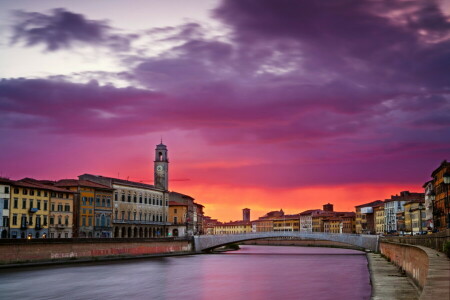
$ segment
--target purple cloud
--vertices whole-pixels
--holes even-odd
[[[54,51],[71,48],[76,43],[80,43],[90,45],[104,45],[116,50],[125,51],[130,49],[131,43],[138,36],[134,34],[125,35],[113,33],[113,28],[105,21],[90,20],[86,18],[81,14],[74,13],[61,8],[53,10],[48,14],[33,12],[15,11],[16,23],[13,27],[12,43],[17,43],[22,41],[29,47],[41,44],[45,46],[47,51]]]

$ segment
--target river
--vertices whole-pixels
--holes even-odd
[[[244,245],[240,250],[218,254],[170,257],[69,265],[9,269],[0,271],[0,300],[12,299],[16,300],[31,299],[173,299],[181,300],[190,299],[202,300],[241,299],[312,299],[316,300],[335,299],[347,299],[351,300],[370,299],[371,291],[370,280],[365,253],[355,250],[328,248],[278,246],[256,246]]]

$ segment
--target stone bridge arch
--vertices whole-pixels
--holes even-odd
[[[196,252],[206,252],[218,247],[234,243],[251,240],[268,238],[287,237],[305,238],[317,240],[323,240],[339,242],[363,248],[374,252],[378,252],[378,244],[379,237],[376,235],[343,234],[321,233],[311,233],[289,232],[261,232],[259,233],[233,234],[219,235],[210,235],[194,236],[194,244]]]

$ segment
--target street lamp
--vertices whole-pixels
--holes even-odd
[[[421,204],[423,203],[419,203],[418,207],[419,213],[419,224],[420,224],[419,226],[420,234],[422,234],[422,219],[421,215],[422,217],[421,213],[424,208],[425,207]]]

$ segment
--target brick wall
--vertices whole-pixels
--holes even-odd
[[[417,247],[408,245],[401,244],[397,244],[385,242],[380,242],[380,252],[388,258],[396,265],[402,268],[411,279],[422,289],[425,285],[428,274],[429,266],[429,262],[427,253],[421,249]]]
[[[121,255],[130,256],[135,256],[151,254],[158,254],[182,252],[188,252],[192,251],[192,243],[188,240],[169,240],[165,239],[155,240],[131,239],[53,239],[39,240],[35,240],[5,241],[0,241],[0,263],[11,263],[29,261],[40,261],[60,259],[88,258],[106,256],[117,256]]]

